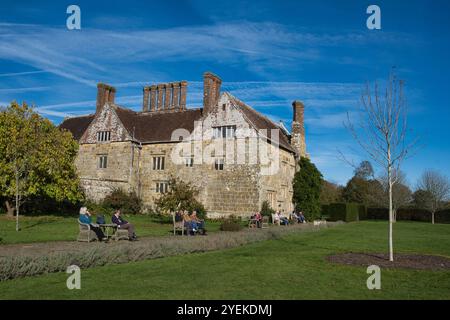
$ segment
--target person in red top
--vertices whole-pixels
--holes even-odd
[[[260,228],[261,228],[262,224],[261,225],[262,219],[262,214],[261,216],[260,212],[256,212],[255,216],[254,214],[254,218],[256,221],[257,227]]]

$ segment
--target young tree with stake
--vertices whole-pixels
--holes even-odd
[[[360,110],[361,119],[356,126],[352,123],[348,114],[345,125],[359,145],[364,149],[376,164],[381,167],[387,176],[387,180],[389,216],[389,229],[388,233],[389,251],[389,260],[394,261],[393,236],[393,223],[394,219],[393,204],[393,192],[394,186],[397,182],[397,178],[394,172],[400,172],[400,165],[405,158],[411,151],[417,141],[415,138],[412,142],[407,142],[407,135],[408,131],[407,122],[407,105],[404,93],[404,81],[398,79],[392,70],[389,76],[384,93],[381,93],[377,82],[372,90],[368,83],[361,97]]]

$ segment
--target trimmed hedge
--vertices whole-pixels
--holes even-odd
[[[326,209],[329,217],[329,220],[334,221],[343,221],[347,222],[358,221],[359,217],[360,205],[355,203],[333,203],[328,205]]]
[[[397,211],[397,220],[408,221],[412,221],[431,222],[431,213],[427,210],[415,208],[402,208]],[[367,208],[367,219],[382,220],[388,220],[389,214],[388,209],[384,208]],[[435,217],[435,223],[450,223],[450,209],[440,211],[436,212]]]

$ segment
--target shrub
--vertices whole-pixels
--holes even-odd
[[[239,217],[232,215],[228,216],[221,225],[220,228],[221,231],[240,231],[243,227],[241,224],[241,220]]]
[[[264,201],[263,201],[261,209],[261,212],[260,212],[262,216],[268,216],[270,217],[274,212],[275,214],[275,210],[272,208],[267,200],[266,200]]]
[[[329,218],[332,221],[344,221],[348,222],[357,221],[359,220],[359,205],[354,203],[333,203],[328,206]]]
[[[122,212],[126,214],[136,214],[141,213],[142,207],[142,200],[137,196],[135,192],[130,192],[128,193],[121,189],[114,189],[110,194],[105,197],[102,203],[103,210],[105,210],[107,214],[113,214],[114,210],[121,209]]]
[[[329,210],[329,206],[328,204],[326,205],[321,205],[321,218],[324,219],[329,219],[330,215]]]
[[[322,184],[322,175],[313,163],[308,158],[302,157],[299,162],[300,170],[295,173],[293,183],[293,200],[295,204],[295,209],[303,212],[307,221],[312,221],[321,215],[320,199]]]
[[[257,230],[244,230],[232,234],[226,233],[218,233],[204,237],[173,237],[153,238],[149,241],[145,241],[129,243],[128,241],[119,243],[113,246],[105,246],[101,244],[93,244],[82,249],[69,252],[55,252],[44,255],[28,256],[14,255],[0,258],[0,281],[22,277],[57,272],[64,272],[69,265],[75,264],[84,269],[97,266],[126,263],[130,262],[191,253],[231,248],[264,240],[278,239],[283,236],[307,230],[317,230],[310,224],[301,224],[286,228],[272,228]],[[329,223],[318,228],[327,228],[338,224]]]
[[[412,221],[431,222],[431,213],[426,210],[412,207],[410,208],[401,208],[397,210],[397,221]],[[367,208],[367,219],[382,220],[389,220],[389,213],[387,208]],[[435,217],[435,223],[450,223],[450,209],[447,209],[436,212]]]
[[[171,177],[169,180],[169,188],[168,192],[164,193],[160,198],[155,201],[156,207],[158,211],[163,213],[172,212],[179,210],[187,210],[191,213],[193,210],[197,211],[197,216],[202,219],[206,218],[207,214],[206,210],[202,203],[196,199],[197,194],[198,196],[199,190],[195,186],[178,178]]]
[[[367,207],[364,205],[358,204],[358,212],[359,220],[367,220]]]
[[[222,223],[220,227],[220,230],[223,231],[239,231],[243,228],[242,225],[236,222],[231,221],[227,221],[223,223]]]

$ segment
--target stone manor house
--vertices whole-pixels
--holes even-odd
[[[187,81],[151,85],[143,88],[143,105],[140,113],[115,104],[116,88],[100,83],[97,88],[96,112],[90,115],[66,118],[59,127],[70,131],[79,143],[79,150],[76,160],[76,165],[84,193],[93,200],[100,200],[115,188],[121,188],[127,191],[135,191],[147,207],[153,207],[155,199],[168,190],[168,181],[171,176],[190,182],[199,189],[198,199],[204,204],[210,217],[230,215],[248,215],[260,209],[263,201],[268,200],[273,209],[292,211],[292,182],[299,157],[306,156],[304,121],[304,105],[298,101],[293,102],[293,122],[290,134],[283,124],[275,123],[229,93],[221,91],[221,78],[207,71],[203,80],[203,107],[186,108]]]

